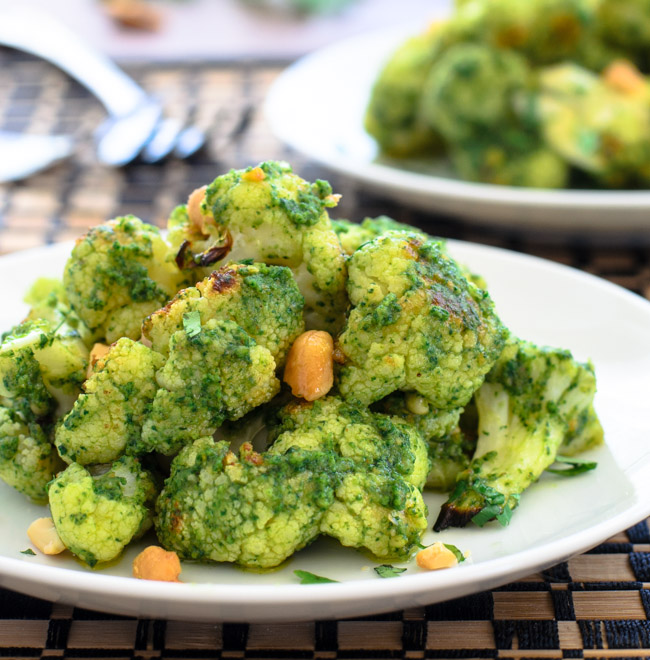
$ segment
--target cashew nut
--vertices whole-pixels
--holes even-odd
[[[204,232],[204,224],[207,218],[202,214],[201,205],[204,199],[207,186],[203,186],[194,190],[189,196],[187,204],[187,212],[190,220],[203,235]]]
[[[133,575],[135,578],[170,582],[179,582],[178,578],[181,571],[180,561],[176,553],[172,551],[167,551],[158,546],[148,546],[133,560]]]
[[[47,555],[53,555],[61,553],[66,549],[57,532],[51,517],[42,517],[32,522],[26,531],[32,543],[38,550]]]
[[[432,545],[418,552],[416,556],[416,563],[422,568],[429,570],[435,570],[452,567],[458,564],[458,560],[455,554],[441,542],[437,542]]]
[[[334,346],[332,337],[325,331],[310,330],[300,335],[294,342],[289,352],[284,373],[284,381],[290,386],[294,396],[303,398],[308,401],[313,401],[326,395],[333,385],[333,354]]]

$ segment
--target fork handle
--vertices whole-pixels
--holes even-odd
[[[55,19],[39,11],[17,8],[11,8],[0,11],[0,44],[21,50],[45,59],[65,72],[85,87],[97,97],[112,116],[120,116],[128,114],[144,102],[147,96],[144,90],[140,87],[108,58],[88,45],[73,32]]]

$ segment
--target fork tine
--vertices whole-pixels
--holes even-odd
[[[174,149],[179,137],[183,130],[183,126],[182,122],[174,118],[164,118],[158,125],[151,139],[145,146],[140,156],[143,161],[147,163],[155,163],[160,161],[169,155]]]
[[[204,145],[206,141],[206,137],[205,133],[195,126],[191,125],[181,131],[178,137],[174,151],[175,156],[182,159],[190,157],[199,151]]]

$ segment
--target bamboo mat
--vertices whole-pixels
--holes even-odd
[[[650,657],[650,536],[646,520],[588,552],[545,572],[491,591],[432,606],[355,619],[288,624],[213,624],[136,619],[108,615],[43,601],[0,589],[0,657],[143,658],[610,658]],[[525,234],[482,226],[408,209],[359,189],[355,183],[330,174],[298,154],[288,151],[271,136],[259,109],[267,88],[283,67],[279,63],[240,62],[232,65],[143,67],[129,71],[149,90],[160,96],[169,115],[190,119],[210,132],[209,148],[190,161],[170,160],[155,166],[137,163],[121,170],[107,171],[93,163],[91,133],[104,116],[100,106],[85,91],[48,65],[17,53],[0,50],[0,129],[45,133],[73,133],[79,140],[79,155],[74,159],[20,183],[0,186],[0,254],[77,237],[88,227],[125,212],[162,226],[170,210],[194,189],[233,167],[247,166],[269,158],[285,158],[305,179],[328,178],[343,197],[337,216],[355,219],[383,214],[424,228],[432,234],[496,245],[548,258],[594,273],[650,298],[650,246],[631,237],[627,245],[600,245],[584,235]]]

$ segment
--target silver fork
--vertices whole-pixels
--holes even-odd
[[[0,44],[18,49],[45,59],[65,72],[95,95],[105,107],[109,116],[95,133],[98,160],[108,165],[117,166],[126,164],[139,156],[151,163],[161,160],[172,153],[182,159],[198,151],[205,142],[205,135],[196,126],[186,126],[173,118],[163,118],[161,106],[109,59],[86,44],[77,35],[53,18],[30,9],[12,8],[0,11]]]

